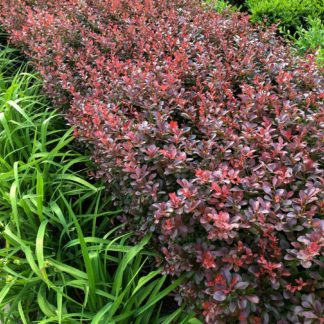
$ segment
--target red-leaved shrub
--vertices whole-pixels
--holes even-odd
[[[75,135],[90,148],[98,169],[96,176],[105,179],[114,198],[125,207],[124,222],[140,233],[151,231],[155,233],[155,244],[163,253],[166,272],[176,276],[186,274],[189,280],[179,291],[178,300],[201,311],[207,323],[323,323],[323,271],[323,203],[321,158],[323,153],[323,76],[315,64],[312,55],[303,60],[292,56],[289,49],[276,36],[273,28],[265,30],[251,26],[246,15],[223,16],[203,8],[194,0],[1,0],[1,23],[10,34],[12,41],[22,47],[43,77],[46,91],[57,103],[65,104],[67,119],[75,128]]]

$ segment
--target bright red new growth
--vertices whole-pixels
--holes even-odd
[[[118,203],[124,205],[127,225],[140,233],[155,231],[155,244],[165,255],[165,270],[176,277],[186,272],[194,275],[179,291],[179,301],[185,300],[188,306],[201,311],[207,323],[242,321],[246,323],[297,323],[312,320],[319,321],[323,313],[319,290],[323,285],[322,266],[323,242],[323,171],[320,167],[320,160],[323,155],[323,78],[312,56],[302,59],[292,56],[288,48],[276,36],[273,28],[265,30],[251,26],[246,15],[223,16],[203,8],[194,0],[127,0],[25,0],[2,0],[0,6],[2,23],[10,34],[12,41],[22,47],[43,77],[46,91],[57,104],[65,104],[68,122],[76,127],[75,136],[91,149],[93,158],[98,167],[96,177],[104,179]]]

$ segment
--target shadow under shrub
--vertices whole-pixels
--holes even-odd
[[[191,279],[179,290],[178,301],[200,310],[207,323],[239,321],[252,323],[285,322],[319,322],[323,312],[321,301],[323,240],[323,206],[321,157],[323,153],[323,78],[311,55],[304,59],[294,58],[271,27],[265,31],[251,25],[247,16],[236,14],[229,16],[203,10],[197,2],[188,0],[166,1],[125,1],[14,1],[6,0],[0,5],[2,23],[11,35],[11,40],[23,48],[43,77],[47,93],[58,103],[70,103],[70,108],[66,112],[67,121],[76,126],[75,135],[92,150],[92,157],[98,167],[95,176],[104,179],[117,201],[122,202],[127,213],[121,220],[140,235],[150,231],[155,233],[155,244],[164,254],[165,271],[177,277],[187,272]]]

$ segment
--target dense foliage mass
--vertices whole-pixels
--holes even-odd
[[[324,17],[324,0],[236,0],[205,0],[208,4],[212,4],[214,10],[221,12],[225,10],[234,11],[239,10],[249,12],[252,22],[257,23],[265,21],[268,25],[273,24],[277,24],[281,35],[285,35],[287,39],[292,40],[297,49],[302,53],[308,51],[312,51],[317,53],[317,58],[318,64],[323,66],[324,58],[324,29],[323,25]]]
[[[313,51],[317,51],[317,60],[320,66],[324,66],[324,25],[323,21],[319,18],[309,18],[307,21],[309,22],[309,26],[307,29],[299,27],[293,39],[295,43],[297,48],[299,49],[302,54],[309,50]]]
[[[252,26],[245,15],[224,16],[204,10],[193,0],[144,0],[85,1],[64,0],[49,2],[44,0],[22,1],[2,1],[1,21],[10,33],[12,41],[22,46],[44,78],[47,93],[58,103],[69,104],[66,114],[69,122],[75,126],[75,135],[90,148],[98,168],[96,176],[104,179],[127,213],[122,220],[140,233],[151,231],[156,234],[156,244],[164,254],[166,272],[177,276],[187,273],[189,280],[179,291],[178,301],[200,309],[207,323],[239,320],[243,322],[264,323],[278,321],[282,323],[318,322],[323,313],[320,289],[324,286],[321,271],[324,239],[321,155],[323,151],[323,78],[311,55],[304,60],[293,57],[272,29],[263,30]]]
[[[316,17],[320,17],[324,19],[324,0],[283,0],[246,0],[246,4],[250,11],[252,15],[254,20],[258,20],[267,19],[269,23],[280,22],[283,27],[290,30],[292,32],[296,31],[299,26],[307,26],[307,17],[315,18]]]

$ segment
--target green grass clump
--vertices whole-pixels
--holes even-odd
[[[0,244],[0,322],[5,323],[104,323],[184,323],[197,323],[192,314],[182,314],[182,308],[167,310],[162,301],[184,280],[179,279],[170,284],[161,269],[152,270],[154,254],[148,251],[149,236],[145,237],[135,246],[130,243],[131,234],[117,235],[118,227],[112,227],[114,216],[122,212],[113,207],[102,183],[90,183],[86,176],[92,166],[87,156],[80,154],[76,148],[72,135],[73,129],[65,129],[63,118],[41,93],[42,85],[37,76],[29,72],[28,67],[20,62],[16,52],[8,48],[0,48]]]

